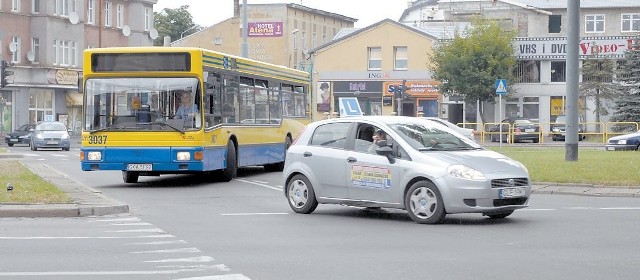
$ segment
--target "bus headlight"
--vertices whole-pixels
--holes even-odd
[[[101,152],[97,151],[89,151],[91,152],[87,152],[87,159],[91,161],[100,161],[101,159]]]
[[[190,152],[185,151],[183,152],[178,152],[177,155],[177,160],[180,161],[189,161],[191,158]]]

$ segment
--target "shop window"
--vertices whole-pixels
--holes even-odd
[[[540,83],[540,61],[518,61],[516,66],[514,70],[514,74],[517,83]]]
[[[566,82],[566,62],[564,61],[552,61],[551,64],[551,82]]]

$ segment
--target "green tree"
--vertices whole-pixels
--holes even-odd
[[[473,25],[461,33],[456,33],[453,39],[441,41],[434,49],[430,67],[433,72],[433,78],[442,82],[440,86],[440,92],[445,95],[458,94],[464,97],[464,101],[469,104],[474,104],[478,101],[495,103],[496,97],[495,80],[504,79],[508,81],[514,81],[513,69],[516,62],[513,47],[514,32],[505,32],[500,26],[498,22],[476,20]],[[479,116],[484,120],[484,113],[482,109]]]
[[[154,46],[162,46],[164,41],[164,36],[170,36],[172,41],[177,40],[201,30],[202,27],[194,23],[192,16],[188,10],[189,6],[187,5],[183,5],[175,9],[166,8],[159,12],[154,12],[154,25],[159,35],[154,41]]]
[[[613,107],[614,112],[610,120],[614,122],[640,122],[640,33],[633,40],[632,48],[626,51],[617,72],[617,80],[620,86],[620,96],[617,98]],[[631,128],[635,129],[635,126],[620,125],[613,127],[613,131],[622,131]]]
[[[618,87],[613,80],[615,73],[616,61],[608,57],[600,57],[597,54],[584,60],[581,70],[583,79],[580,85],[579,94],[583,97],[585,102],[589,99],[593,99],[595,106],[594,111],[596,118],[596,122],[600,122],[600,117],[609,114],[607,107],[603,105],[603,102],[608,101],[613,101],[618,94]]]

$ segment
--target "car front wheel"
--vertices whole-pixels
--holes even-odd
[[[426,181],[420,181],[415,183],[410,187],[405,196],[405,207],[409,215],[415,223],[426,224],[436,224],[442,222],[446,214],[442,197],[437,187],[433,183]]]
[[[289,182],[287,186],[287,190],[286,195],[288,202],[292,210],[297,213],[306,214],[312,213],[318,205],[315,195],[314,189],[308,179],[303,175],[298,174],[294,176]]]

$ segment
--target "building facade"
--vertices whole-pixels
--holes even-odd
[[[247,40],[248,58],[293,68],[305,68],[309,50],[329,41],[343,28],[352,28],[357,19],[296,4],[247,4]],[[172,38],[171,46],[180,46],[199,47],[211,50],[237,55],[241,55],[243,36],[242,26],[243,20],[243,12],[242,5],[236,4],[233,17],[200,31],[183,38]]]
[[[482,104],[485,108],[485,122],[496,122],[507,116],[520,116],[538,120],[543,125],[554,121],[557,116],[565,112],[566,82],[565,72],[567,45],[567,0],[536,0],[524,1],[502,0],[482,0],[472,1],[450,0],[446,1],[420,0],[414,2],[403,14],[399,21],[428,31],[459,30],[469,25],[473,17],[480,17],[499,20],[505,29],[515,31],[517,35],[514,45],[514,51],[518,60],[516,71],[518,81],[507,81],[515,90],[502,101],[503,107],[500,111],[497,104]],[[619,60],[631,45],[633,36],[640,32],[640,2],[631,0],[604,1],[588,0],[580,0],[580,38],[579,51],[582,63],[586,59],[607,57]],[[596,117],[594,112],[595,104],[593,100],[581,98],[580,113],[588,123],[593,123],[589,129],[595,129]],[[608,116],[603,116],[598,122],[608,122]],[[477,115],[477,112],[467,111],[467,116]],[[581,82],[589,77],[579,76]],[[505,112],[503,116],[498,116],[499,111]],[[444,39],[446,35],[438,38]]]
[[[89,48],[125,46],[151,46],[157,33],[153,27],[153,6],[158,0],[122,0],[118,1],[94,0],[0,0],[0,59],[10,63],[10,70],[15,73],[8,78],[9,82],[7,86],[0,89],[0,113],[0,133],[10,131],[23,124],[49,120],[57,120],[65,122],[70,130],[79,131],[82,117],[82,94],[77,90],[82,74],[83,50]]]
[[[385,19],[379,22],[358,30],[345,30],[330,42],[310,51],[309,63],[313,66],[313,76],[316,96],[315,119],[332,117],[334,112],[339,113],[339,100],[343,97],[357,97],[362,111],[366,115],[437,116],[440,106],[441,96],[438,90],[438,82],[431,79],[431,73],[426,70],[428,58],[431,53],[433,45],[437,38],[419,29],[404,25],[389,19]],[[407,88],[401,99],[394,97],[394,92],[401,87]]]

